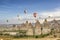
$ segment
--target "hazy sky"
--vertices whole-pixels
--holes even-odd
[[[2,19],[6,20],[6,19],[10,18],[14,17],[13,18],[17,16],[18,13],[19,15],[24,17],[25,13],[24,15],[24,9],[26,8],[27,9],[27,13],[28,15],[31,14],[31,15],[35,12],[36,12],[41,15],[45,15],[43,14],[47,15],[51,14],[51,16],[54,12],[55,16],[57,12],[58,14],[56,15],[59,15],[60,14],[59,10],[60,12],[60,0],[0,0],[0,22],[1,20],[0,24],[2,21],[4,24],[4,20],[3,22]]]

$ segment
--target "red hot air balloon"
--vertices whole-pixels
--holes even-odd
[[[36,19],[37,14],[38,13],[33,13],[33,15]]]

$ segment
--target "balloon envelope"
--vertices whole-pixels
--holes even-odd
[[[19,15],[16,16],[19,17]]]
[[[38,13],[33,13],[33,15],[36,19],[37,14]]]
[[[8,23],[8,20],[7,21]]]
[[[26,8],[24,11],[25,15],[27,12]]]

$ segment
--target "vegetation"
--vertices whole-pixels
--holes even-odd
[[[17,35],[13,35],[11,36],[12,35],[5,33],[7,34],[3,34],[3,32],[0,33],[0,35],[4,35],[7,36],[5,35],[9,36],[16,38],[28,38],[26,37],[33,38],[43,38],[48,36],[52,34],[53,33],[53,29],[51,29],[51,32],[47,34],[35,35],[35,31],[34,30],[36,29],[33,29],[33,35],[31,36],[27,35],[29,36],[26,35],[27,30],[18,30],[19,33],[15,34]],[[42,33],[42,29],[41,27],[41,31]],[[53,36],[56,37],[56,35]],[[5,32],[5,31],[4,30],[4,32]]]
[[[43,38],[49,36],[49,34],[44,34],[40,35],[34,37],[36,38]]]
[[[0,34],[1,35],[3,35],[2,31]]]

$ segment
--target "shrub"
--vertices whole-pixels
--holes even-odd
[[[54,35],[54,37],[57,37],[57,35]]]
[[[0,35],[3,35],[3,33],[0,33]]]
[[[35,36],[35,38],[38,38],[38,36]]]
[[[43,34],[38,37],[42,38],[48,36],[50,34]]]
[[[8,36],[10,35],[8,34],[3,34]]]

